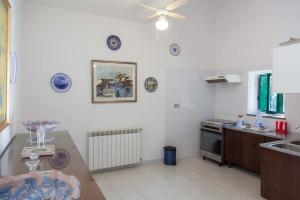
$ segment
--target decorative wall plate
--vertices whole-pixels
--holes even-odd
[[[158,83],[156,79],[152,77],[148,77],[145,81],[144,84],[145,90],[150,93],[152,93],[156,91],[158,87]]]
[[[13,51],[11,55],[11,68],[10,81],[11,83],[15,83],[16,82],[17,68],[17,56],[15,51]]]
[[[71,87],[72,83],[71,78],[67,75],[63,73],[58,73],[54,75],[53,76],[51,79],[51,85],[54,90],[61,93],[68,91]]]
[[[180,53],[180,46],[178,44],[174,43],[170,45],[170,53],[174,56],[178,56]]]
[[[119,37],[115,35],[110,35],[107,39],[107,45],[110,49],[115,51],[120,49],[121,45],[121,41]]]

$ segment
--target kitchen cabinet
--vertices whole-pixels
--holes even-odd
[[[226,129],[225,142],[225,158],[228,162],[228,163],[230,167],[232,163],[240,165],[242,164],[242,136],[240,132],[239,131],[231,130]]]
[[[252,134],[250,133],[244,133],[243,136],[243,150],[242,148],[243,155],[243,159],[242,166],[252,171],[259,172],[260,172],[260,150],[259,145],[262,143],[264,143],[264,136]]]
[[[275,141],[279,139],[266,136],[237,130],[227,129],[225,131],[225,159],[228,163],[230,168],[232,164],[235,164],[255,172],[260,172],[261,161],[260,152],[260,144],[262,143],[271,142]]]
[[[273,92],[278,93],[300,93],[300,81],[299,77],[300,71],[299,64],[300,66],[300,58],[299,54],[300,50],[300,43],[297,44],[296,44],[285,46],[281,46],[273,50],[273,67],[272,76]]]
[[[271,200],[300,200],[300,173],[299,169],[300,163],[300,157],[280,152],[265,148],[261,148],[261,195],[265,198]]]

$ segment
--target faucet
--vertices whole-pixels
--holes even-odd
[[[300,125],[297,125],[295,129],[298,130],[296,129],[300,129]]]

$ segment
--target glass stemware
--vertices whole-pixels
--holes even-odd
[[[39,158],[38,160],[39,157],[37,153],[33,151],[30,155],[29,157],[29,161],[28,159],[25,163],[28,168],[29,171],[36,171],[40,162]]]
[[[60,123],[56,121],[50,121],[44,120],[46,121],[36,121],[30,122],[32,121],[22,122],[25,127],[29,132],[29,142],[32,149],[32,151],[30,155],[29,154],[29,159],[25,163],[28,168],[29,171],[33,171],[37,170],[38,167],[40,162],[38,153],[35,150],[39,148],[44,147],[46,143],[54,140],[54,138],[50,139],[51,138],[46,138],[46,133],[51,131]],[[33,132],[37,133],[35,139],[32,134],[33,134]]]
[[[47,137],[47,133],[50,132],[56,128],[56,126],[60,123],[57,121],[51,121],[45,120],[43,121],[31,121],[23,122],[24,127],[25,125],[26,130],[28,130],[30,134],[30,138],[28,141],[31,145],[32,147],[33,145],[33,143],[37,143],[37,146],[39,146],[42,144],[43,147],[45,144],[46,143],[52,142],[54,139],[53,137]],[[36,137],[34,137],[33,138],[32,133],[36,133]]]

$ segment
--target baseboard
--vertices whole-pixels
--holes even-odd
[[[90,171],[92,174],[104,172],[117,170],[129,168],[143,166],[153,164],[164,164],[163,162],[163,158],[159,159],[157,159],[141,161],[140,163],[128,165],[117,167],[109,168],[105,169],[97,170]],[[190,156],[188,157],[182,157],[177,159],[177,164],[184,161],[185,160],[189,159],[196,158],[200,159],[202,157],[198,156]]]
[[[145,165],[152,164],[163,163],[163,158],[159,158],[161,159],[147,160],[140,161],[142,162],[138,165]],[[198,155],[188,156],[184,157],[180,157],[176,159],[177,161],[177,163],[188,159],[197,158],[201,158],[200,155],[200,154]]]
[[[156,164],[162,162],[163,162],[163,158],[159,158],[161,159],[147,160],[145,160],[141,161],[140,165],[141,165]]]

